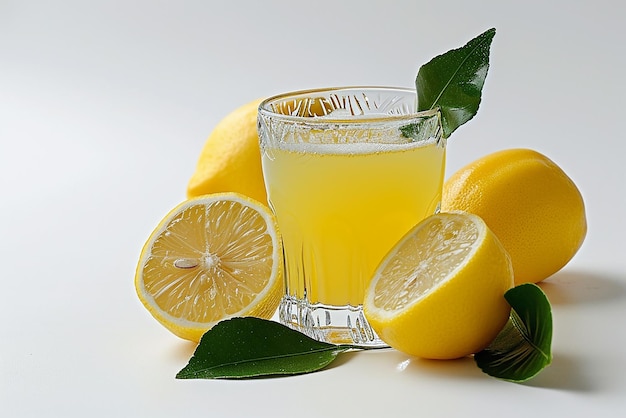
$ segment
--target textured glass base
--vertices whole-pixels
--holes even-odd
[[[284,296],[279,307],[279,318],[280,322],[317,340],[335,344],[348,344],[365,347],[388,347],[385,343],[378,337],[365,318],[361,306],[330,306],[322,304],[311,304],[305,300],[299,299],[292,296]]]

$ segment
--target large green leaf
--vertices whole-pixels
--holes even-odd
[[[441,112],[443,137],[448,138],[457,128],[471,119],[477,113],[481,98],[482,89],[488,72],[490,47],[496,31],[494,27],[473,39],[461,48],[451,50],[434,58],[419,69],[416,79],[416,87],[418,96],[417,111],[421,111],[439,108]]]
[[[508,323],[492,343],[484,350],[474,355],[476,364],[486,373],[494,377],[515,382],[522,382],[533,378],[551,362],[552,318],[550,303],[542,290],[534,284],[522,284],[506,292],[505,297],[512,309]]]
[[[175,376],[179,379],[203,378],[207,379],[224,378],[247,378],[272,375],[289,375],[313,372],[321,369],[333,361],[338,354],[351,348],[350,346],[340,346],[317,341],[274,321],[250,317],[234,318],[222,321],[204,334],[187,366]]]

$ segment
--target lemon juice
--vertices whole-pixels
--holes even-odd
[[[386,253],[407,231],[422,219],[435,212],[440,201],[444,170],[445,148],[434,141],[423,144],[367,144],[311,145],[303,152],[286,148],[273,150],[271,159],[265,156],[263,163],[270,204],[276,215],[283,240],[288,294],[299,299],[307,298],[310,303],[337,306],[358,306],[362,304],[365,290],[376,267]]]

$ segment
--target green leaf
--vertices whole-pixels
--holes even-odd
[[[352,348],[351,346],[340,346],[317,341],[276,322],[252,317],[234,318],[222,321],[204,334],[187,366],[175,376],[179,379],[203,378],[207,379],[226,378],[247,378],[272,375],[290,375],[313,372],[322,369],[333,361],[338,354]]]
[[[416,79],[416,87],[418,95],[417,111],[439,108],[441,112],[443,133],[443,137],[447,138],[460,126],[473,118],[477,112],[481,99],[482,90],[488,71],[490,46],[496,31],[494,27],[468,42],[465,46],[447,52],[434,58],[419,69]]]
[[[492,343],[484,350],[474,355],[475,363],[486,373],[494,377],[514,382],[524,382],[534,377],[551,363],[552,321],[551,306],[544,292],[534,284],[522,284],[507,291],[504,296],[512,308],[508,323]]]
[[[403,126],[399,128],[399,129],[403,137],[410,139],[415,142],[424,141],[434,137],[438,137],[438,133],[441,132],[440,117],[440,113],[438,109],[428,112],[424,112],[423,116],[418,119],[414,122]]]

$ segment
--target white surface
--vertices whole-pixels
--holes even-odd
[[[39,1],[0,0],[0,263],[2,335],[0,339],[0,417],[65,416],[331,416],[343,413],[372,416],[624,416],[626,411],[626,266],[623,241],[626,207],[624,183],[625,7],[620,1],[429,2],[421,1],[222,1]],[[297,89],[350,84],[411,86],[418,67],[437,54],[459,46],[489,27],[498,28],[491,52],[492,64],[478,117],[455,133],[449,144],[448,173],[482,155],[502,148],[527,147],[543,152],[563,167],[579,186],[587,203],[589,231],[585,244],[573,261],[543,285],[554,306],[553,364],[529,384],[510,384],[483,375],[470,359],[442,363],[412,359],[394,351],[353,353],[327,370],[304,376],[246,381],[177,381],[174,376],[193,352],[193,345],[174,337],[151,318],[138,301],[132,285],[135,265],[143,242],[161,217],[182,198],[203,142],[214,125],[230,110],[255,98]]]

